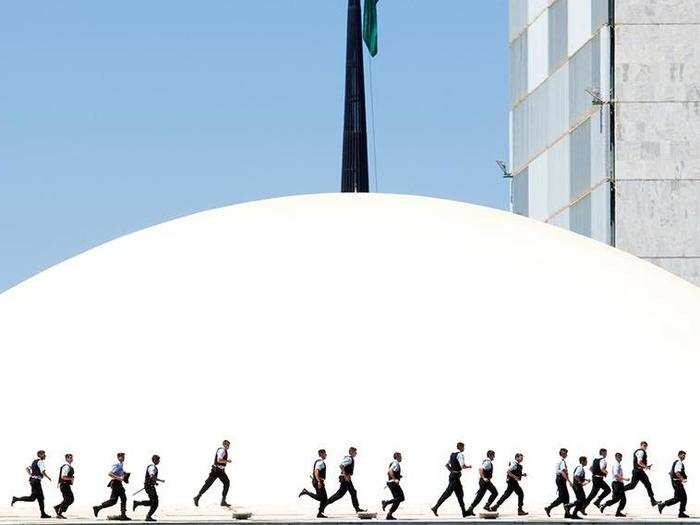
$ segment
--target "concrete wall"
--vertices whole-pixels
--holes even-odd
[[[700,0],[617,0],[615,18],[616,153],[616,245],[700,285]]]

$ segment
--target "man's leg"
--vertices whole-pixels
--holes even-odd
[[[464,500],[464,492],[462,484],[460,479],[456,478],[454,481],[454,485],[453,490],[456,496],[461,510],[463,515],[467,512],[465,507]]]
[[[492,504],[498,495],[498,491],[491,481],[489,480],[487,484],[486,483],[486,488],[490,493],[490,495],[487,501],[486,506],[488,508],[490,508]]]
[[[686,507],[687,503],[687,495],[683,483],[679,483],[679,495],[678,495],[680,503],[679,514],[679,516],[685,514]]]
[[[501,506],[515,490],[515,489],[510,479],[507,482],[507,487],[506,489],[497,502],[495,506],[495,508],[497,508]]]
[[[346,479],[341,479],[339,487],[335,494],[330,497],[327,502],[327,506],[337,501],[343,497],[348,490],[348,485]]]
[[[118,490],[118,495],[120,502],[120,508],[121,516],[126,516],[127,500],[126,492],[124,487],[122,483],[117,484]]]
[[[353,507],[354,508],[356,512],[360,512],[362,510],[360,507],[357,495],[357,492],[352,481],[348,481],[348,491],[350,494]]]
[[[30,480],[30,487],[31,491],[29,496],[17,497],[13,497],[13,502],[21,501],[24,502],[32,502],[36,500],[36,493],[35,484],[33,480]]]
[[[644,474],[642,470],[640,469],[633,469],[632,474],[632,478],[630,482],[624,488],[625,491],[633,490],[636,486],[640,480],[640,473]]]
[[[36,480],[37,482],[32,485],[32,490],[37,500],[40,511],[41,517],[47,516],[45,510],[44,495],[40,480]]]
[[[323,514],[323,513],[328,502],[328,498],[326,489],[325,484],[320,486],[315,486],[315,490],[316,492],[315,497],[319,502],[319,507],[318,514]]]
[[[451,496],[454,490],[454,487],[451,476],[447,487],[443,493],[439,498],[437,502],[433,508],[434,511],[437,511],[442,504]]]
[[[212,485],[218,477],[217,471],[220,470],[213,466],[210,473],[196,497],[196,499],[200,498]]]
[[[157,509],[159,505],[159,498],[155,486],[151,485],[147,485],[145,490],[149,497],[149,501],[147,506],[151,507],[150,508],[147,514],[146,519],[152,519],[153,515]]]
[[[392,494],[392,499],[386,503],[392,505],[387,516],[393,516],[394,512],[399,508],[400,503],[404,501],[405,498],[401,486],[397,483],[389,483],[389,488]]]
[[[487,484],[484,480],[480,478],[479,481],[479,487],[474,499],[470,505],[468,511],[472,511],[479,503],[481,501],[487,490]]]
[[[607,495],[611,493],[611,488],[604,479],[602,480],[601,481],[601,492],[599,496],[595,501],[594,503],[596,507],[599,507],[602,501]],[[590,495],[589,498],[590,500]]]
[[[111,488],[110,498],[95,508],[97,512],[103,509],[108,508],[116,504],[119,498],[118,493],[114,484]]]
[[[218,468],[219,472],[218,477],[221,481],[223,485],[222,494],[222,498],[221,502],[222,504],[226,503],[226,500],[230,485],[230,481],[227,475],[224,470]]]
[[[642,471],[640,476],[640,480],[646,489],[651,502],[652,506],[656,504],[655,496],[649,479],[646,473]]]
[[[523,508],[524,502],[524,493],[518,482],[514,488],[513,490],[516,494],[518,498],[518,508],[520,512]]]
[[[593,475],[592,482],[592,488],[586,500],[586,506],[590,505],[590,504],[594,499],[602,487],[601,484],[602,478]]]

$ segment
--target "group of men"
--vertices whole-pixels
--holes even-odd
[[[680,450],[669,472],[674,493],[672,498],[665,501],[656,500],[647,472],[652,466],[648,461],[646,442],[642,441],[633,455],[633,467],[631,480],[624,475],[621,452],[616,453],[612,471],[612,489],[605,480],[609,475],[606,449],[602,448],[590,467],[591,479],[586,478],[587,457],[581,456],[571,476],[567,465],[568,449],[560,449],[555,476],[558,497],[544,509],[548,517],[554,508],[563,505],[565,518],[580,519],[592,502],[603,514],[606,508],[617,505],[615,516],[624,517],[623,510],[626,504],[626,492],[635,488],[640,482],[646,489],[651,503],[661,514],[664,508],[679,504],[679,518],[687,518],[686,509],[687,497],[684,486],[687,480],[684,462],[687,452]],[[464,502],[464,491],[461,481],[462,471],[472,467],[465,462],[464,443],[459,442],[445,465],[448,471],[448,486],[431,510],[437,517],[439,508],[454,493],[464,517],[476,516],[474,511],[488,491],[489,495],[483,510],[494,513],[514,492],[518,499],[518,516],[529,515],[524,509],[524,494],[519,482],[528,475],[523,472],[523,453],[516,453],[506,472],[506,490],[497,502],[498,491],[492,482],[494,467],[495,451],[489,450],[479,469],[478,491],[468,508]],[[324,512],[327,506],[350,494],[352,505],[357,513],[367,512],[360,507],[353,479],[357,447],[350,447],[347,454],[339,464],[339,488],[329,499],[326,489],[326,449],[320,449],[312,468],[311,481],[313,492],[303,488],[298,497],[307,496],[319,501],[317,518],[326,518]],[[121,514],[115,519],[130,520],[126,513],[127,503],[125,484],[129,482],[130,474],[124,470],[125,453],[119,452],[115,463],[108,473],[110,498],[93,509],[95,517],[104,509],[120,503]],[[209,475],[194,499],[195,506],[199,506],[200,499],[218,478],[222,484],[221,506],[230,507],[226,499],[230,484],[225,468],[231,461],[228,456],[230,442],[226,439],[216,451]],[[39,449],[36,459],[26,468],[31,489],[30,496],[13,497],[11,503],[37,501],[42,518],[51,518],[45,511],[42,478],[52,481],[45,468],[46,452]],[[396,520],[394,514],[405,499],[401,484],[402,475],[401,471],[402,453],[395,452],[387,470],[387,485],[393,497],[381,502],[382,510],[390,507],[385,519]],[[164,482],[159,476],[160,456],[152,455],[152,462],[146,469],[143,488],[133,495],[145,490],[149,500],[133,501],[133,511],[141,506],[149,508],[145,521],[155,521],[153,516],[159,504],[157,485]],[[63,498],[54,508],[57,518],[65,519],[65,513],[74,501],[72,486],[74,481],[73,454],[65,454],[65,462],[60,468],[57,481]],[[571,502],[568,489],[571,485],[576,499]],[[592,490],[587,495],[584,487],[592,482]],[[612,493],[611,498],[603,504],[604,498]]]
[[[678,518],[690,517],[685,513],[687,497],[684,485],[687,480],[684,463],[686,452],[681,450],[673,462],[669,474],[674,493],[673,497],[665,501],[656,500],[651,483],[646,472],[653,466],[648,462],[647,442],[643,441],[633,455],[632,479],[625,477],[622,462],[623,455],[619,452],[615,454],[615,462],[612,468],[613,481],[611,489],[606,480],[608,475],[607,450],[603,448],[599,450],[599,456],[594,459],[590,470],[592,479],[587,479],[585,468],[588,462],[585,456],[579,457],[579,463],[570,477],[566,460],[569,451],[563,447],[559,452],[560,458],[557,463],[555,477],[558,496],[551,504],[544,509],[548,517],[555,507],[563,505],[565,513],[564,518],[582,519],[580,515],[586,515],[586,509],[592,502],[603,514],[606,508],[617,505],[615,517],[626,517],[623,511],[626,504],[626,492],[635,488],[640,482],[645,487],[652,506],[656,506],[661,515],[664,508],[679,504]],[[568,490],[569,484],[574,492],[575,500],[571,503]],[[592,489],[587,496],[584,487],[592,481]],[[612,492],[612,497],[603,504],[603,499]]]

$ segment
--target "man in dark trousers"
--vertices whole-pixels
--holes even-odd
[[[402,454],[396,451],[393,455],[393,460],[389,465],[387,473],[388,477],[387,486],[390,490],[392,495],[392,500],[382,500],[382,510],[385,510],[388,505],[391,505],[390,509],[386,517],[387,520],[396,520],[394,513],[405,499],[403,491],[400,485],[400,481],[402,477],[401,468]]]
[[[599,450],[599,456],[594,459],[590,469],[592,477],[592,488],[586,501],[586,508],[592,501],[597,508],[599,508],[603,499],[611,492],[610,487],[606,481],[606,477],[608,476],[607,463],[607,451],[604,447]]]
[[[232,462],[228,457],[228,452],[230,445],[229,440],[224,440],[221,447],[219,447],[215,453],[214,461],[208,477],[199,492],[194,498],[195,507],[199,505],[199,501],[202,495],[210,488],[214,481],[218,479],[222,482],[223,488],[222,493],[221,506],[230,508],[230,504],[226,500],[227,495],[230,485],[230,481],[225,471],[226,465]]]
[[[660,502],[655,499],[654,493],[649,479],[645,471],[650,470],[652,466],[648,462],[647,452],[648,445],[646,441],[642,441],[639,448],[633,453],[633,464],[632,479],[630,483],[625,486],[625,492],[634,489],[640,481],[645,486],[652,506],[658,505]]]
[[[355,460],[354,459],[357,454],[357,449],[354,447],[350,447],[347,455],[345,456],[340,465],[340,474],[339,478],[340,486],[336,493],[331,496],[327,502],[327,506],[339,500],[348,492],[350,493],[352,504],[356,513],[365,512],[365,509],[360,508],[358,500],[357,493],[352,481],[352,477],[354,473]]]
[[[56,517],[60,519],[65,519],[64,514],[72,503],[74,502],[74,496],[72,490],[72,485],[74,481],[73,455],[69,453],[64,455],[65,462],[60,469],[58,483],[63,499],[63,501],[54,507],[56,513]]]
[[[145,506],[150,508],[144,521],[156,521],[153,516],[159,505],[159,499],[156,488],[158,482],[164,482],[164,480],[158,478],[159,473],[158,466],[160,459],[160,455],[152,455],[152,464],[147,467],[144,482],[144,489],[149,498],[148,500],[136,501],[133,502],[133,511],[135,511],[138,506]]]
[[[626,515],[621,511],[625,509],[626,501],[625,487],[624,483],[629,480],[629,478],[625,478],[621,462],[623,457],[621,453],[615,453],[615,463],[612,470],[613,477],[612,488],[612,498],[599,507],[601,513],[604,513],[605,508],[606,508],[619,503],[615,516],[618,517],[626,517]]]
[[[438,508],[454,493],[458,501],[463,517],[467,517],[467,513],[464,502],[464,493],[460,478],[462,474],[461,470],[471,468],[471,465],[466,465],[464,455],[464,445],[461,441],[456,444],[457,451],[450,454],[447,464],[444,466],[449,470],[448,486],[440,497],[435,505],[431,510],[435,516],[438,516]]]
[[[523,461],[523,453],[517,453],[514,458],[514,461],[510,463],[507,473],[507,488],[496,504],[491,507],[491,511],[496,512],[501,505],[505,502],[512,493],[515,493],[518,497],[518,516],[524,516],[529,514],[523,510],[524,498],[524,494],[520,485],[521,478],[528,476],[523,471],[522,463]]]
[[[475,497],[468,509],[466,515],[471,516],[475,515],[473,511],[482,499],[487,491],[491,494],[490,495],[484,508],[487,511],[491,511],[491,505],[499,493],[491,481],[493,473],[493,461],[495,458],[495,452],[492,450],[488,450],[486,458],[479,469],[480,476],[479,481],[479,487]]]
[[[685,513],[687,501],[687,497],[684,485],[688,479],[685,471],[684,462],[686,456],[686,452],[682,450],[678,452],[678,458],[673,463],[669,474],[671,479],[671,483],[674,491],[674,497],[658,504],[659,513],[662,513],[664,508],[670,506],[680,503],[678,518],[688,518],[689,516]]]
[[[550,516],[551,510],[560,505],[564,505],[565,511],[565,518],[570,518],[570,513],[567,504],[570,502],[569,497],[568,486],[570,483],[568,468],[566,461],[568,454],[568,450],[565,448],[561,448],[559,452],[560,459],[558,460],[555,472],[555,482],[556,484],[558,497],[548,506],[544,509],[548,517]]]
[[[114,464],[108,475],[110,479],[108,486],[111,490],[110,498],[98,506],[93,506],[93,511],[96,518],[100,510],[113,506],[119,501],[121,513],[119,519],[125,521],[130,521],[130,519],[126,514],[127,498],[124,483],[128,481],[129,475],[124,470],[125,453],[120,451],[117,455],[117,463]]]
[[[586,479],[585,468],[587,464],[587,459],[584,455],[579,458],[579,465],[574,469],[572,486],[576,499],[574,502],[565,505],[565,507],[569,512],[572,507],[574,511],[570,518],[573,519],[583,519],[577,514],[581,513],[585,515],[586,496],[584,488],[586,484],[588,484],[590,480]]]
[[[37,459],[33,460],[29,467],[26,467],[26,470],[29,475],[29,481],[31,489],[31,496],[17,497],[13,497],[11,503],[12,507],[17,501],[28,502],[32,502],[36,500],[38,503],[41,518],[48,518],[52,517],[45,512],[44,501],[44,496],[41,481],[45,476],[50,482],[51,480],[45,469],[45,464],[46,454],[44,450],[37,451]]]
[[[308,496],[318,501],[319,503],[317,518],[327,518],[323,513],[327,504],[328,499],[325,484],[327,467],[325,461],[327,454],[325,449],[318,449],[318,455],[319,459],[315,460],[312,470],[311,481],[315,492],[313,493],[304,488],[299,494],[299,497]]]

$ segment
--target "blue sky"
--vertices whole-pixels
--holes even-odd
[[[346,10],[345,0],[62,0],[3,0],[0,25],[0,292],[59,261],[126,233],[201,210],[268,197],[302,193],[338,191],[340,182]],[[506,0],[382,0],[379,6],[380,54],[373,62],[378,191],[436,196],[503,208],[507,207],[508,187],[498,176],[494,160],[507,157],[507,4]]]

